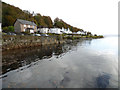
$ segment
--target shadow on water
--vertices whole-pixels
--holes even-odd
[[[77,40],[71,41],[73,40],[66,42],[68,43],[62,44],[46,45],[44,46],[31,48],[21,49],[14,50],[3,52],[2,53],[2,74],[4,74],[12,70],[19,69],[17,68],[22,67],[28,65],[29,65],[28,67],[32,66],[30,64],[33,62],[35,62],[39,60],[48,59],[54,56],[56,56],[56,58],[59,58],[60,57],[74,48],[76,48],[78,43],[82,46],[84,43],[84,45],[87,44],[87,45],[90,44],[91,40],[92,39],[87,39],[89,40]]]
[[[111,78],[109,74],[104,73],[103,75],[99,75],[96,79],[96,82],[97,86],[95,87],[102,88],[107,88],[109,86],[109,82],[110,78]]]

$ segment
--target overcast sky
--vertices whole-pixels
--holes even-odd
[[[1,0],[3,1],[10,4],[20,8],[20,9],[24,10],[28,10],[32,12],[33,10],[35,13],[39,13],[42,15],[46,15],[51,17],[53,21],[56,17],[58,17],[66,22],[71,25],[82,29],[86,31],[90,31],[94,34],[117,34],[118,32],[118,1],[120,1],[120,0]]]

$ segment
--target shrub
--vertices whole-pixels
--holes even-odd
[[[8,32],[8,27],[3,27],[2,30],[4,32]]]
[[[14,27],[13,26],[9,26],[7,27],[3,27],[3,32],[14,32]]]
[[[14,27],[12,26],[8,26],[9,33],[10,32],[14,32]]]

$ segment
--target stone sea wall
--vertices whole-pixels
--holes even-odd
[[[33,47],[45,45],[51,44],[55,44],[64,43],[65,42],[62,37],[53,36],[51,37],[46,37],[32,36],[18,36],[20,35],[16,36],[4,35],[2,37],[2,49],[3,51],[6,50],[14,49],[25,48]]]

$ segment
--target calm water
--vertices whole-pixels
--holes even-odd
[[[5,52],[3,52],[3,60],[2,58],[3,64],[3,75],[1,75],[2,79],[2,84],[3,88],[96,88],[117,88],[118,86],[118,38],[114,36],[115,37],[106,37],[102,39],[96,39],[92,40],[90,39],[86,40],[70,41],[68,43],[60,45],[52,45],[27,49],[23,49]]]

